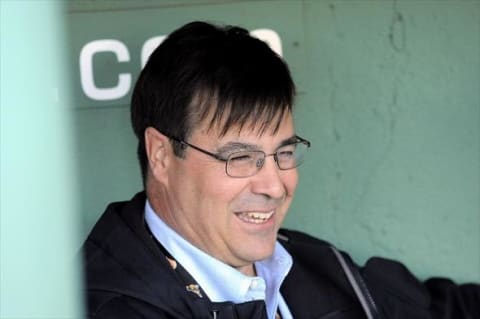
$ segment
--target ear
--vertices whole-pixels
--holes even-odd
[[[173,151],[169,142],[169,138],[164,135],[152,127],[148,127],[145,131],[144,136],[146,153],[148,160],[150,174],[151,174],[153,178],[160,182],[165,183],[167,182],[167,171],[170,157]]]

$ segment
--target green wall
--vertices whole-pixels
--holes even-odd
[[[82,299],[77,285],[80,271],[75,262],[79,239],[77,187],[75,159],[72,155],[75,148],[72,131],[72,102],[70,98],[66,68],[67,64],[65,50],[65,11],[60,1],[11,1],[1,0],[0,5],[0,165],[0,319],[61,319],[80,318]]]
[[[186,22],[196,19],[242,25],[249,29],[269,28],[278,33],[282,41],[283,55],[291,67],[299,91],[296,119],[298,133],[313,142],[309,159],[301,169],[301,180],[294,203],[285,226],[306,231],[330,241],[350,252],[356,261],[364,262],[368,256],[377,255],[403,260],[421,279],[431,276],[447,276],[459,281],[480,281],[480,1],[322,1],[313,1],[74,1],[69,4],[68,23],[70,58],[75,105],[74,127],[77,170],[80,181],[78,196],[83,223],[82,232],[86,234],[109,201],[129,199],[141,186],[135,155],[136,144],[129,123],[129,89],[126,95],[114,99],[96,100],[87,96],[82,88],[79,62],[81,49],[87,44],[100,39],[115,39],[129,51],[121,63],[113,53],[103,52],[94,55],[92,67],[97,88],[116,87],[119,74],[130,74],[133,82],[140,69],[142,45],[150,38],[166,34]]]

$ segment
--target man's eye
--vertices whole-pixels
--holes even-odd
[[[229,160],[230,162],[235,163],[251,162],[253,160],[253,156],[250,154],[243,153],[241,154],[234,154],[230,155]]]
[[[296,145],[290,145],[288,146],[287,146],[278,150],[277,153],[277,157],[282,159],[285,158],[285,159],[289,158],[294,157],[296,147],[294,146]]]
[[[294,151],[290,150],[288,151],[283,151],[277,152],[277,156],[279,157],[286,158],[294,156]]]

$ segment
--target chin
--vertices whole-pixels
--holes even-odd
[[[270,244],[272,245],[265,245],[265,247],[258,247],[252,252],[250,248],[249,258],[247,258],[253,262],[260,261],[266,259],[267,259],[272,256],[274,251],[275,243]]]

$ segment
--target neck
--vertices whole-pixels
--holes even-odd
[[[244,266],[236,267],[235,268],[242,273],[247,276],[253,277],[257,275],[255,267],[253,263]]]

